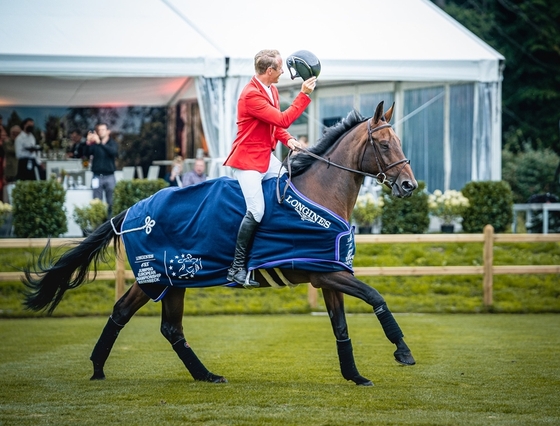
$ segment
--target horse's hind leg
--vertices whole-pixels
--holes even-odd
[[[105,376],[103,368],[120,331],[127,323],[137,311],[149,301],[149,298],[140,288],[136,281],[133,286],[118,300],[114,306],[113,311],[106,324],[94,348],[90,358],[93,364],[93,375],[90,380],[104,380]]]
[[[198,381],[204,381],[216,383],[224,383],[228,381],[223,376],[219,376],[212,373],[203,365],[187,342],[184,335],[182,324],[184,301],[184,295],[185,289],[175,288],[170,288],[162,301],[162,313],[161,332],[168,341],[194,379]]]
[[[370,380],[360,375],[355,364],[352,345],[351,341],[348,334],[347,324],[344,309],[344,304],[343,293],[333,290],[327,289],[323,289],[323,295],[331,322],[337,343],[337,348],[341,371],[342,375],[346,380],[350,380],[361,386],[372,386],[373,384]]]

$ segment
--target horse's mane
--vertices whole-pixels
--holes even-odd
[[[325,129],[323,135],[316,144],[307,149],[313,153],[320,156],[324,155],[339,139],[344,133],[358,124],[366,120],[358,111],[352,110],[347,116],[347,117],[333,126]],[[291,166],[292,176],[296,176],[306,171],[316,160],[312,156],[301,153],[291,158]]]

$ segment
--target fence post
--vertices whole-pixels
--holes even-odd
[[[115,298],[117,302],[121,298],[125,291],[125,265],[124,256],[122,248],[122,242],[119,237],[117,245],[116,256],[115,260],[116,264],[116,269],[115,292]]]
[[[492,225],[489,224],[484,227],[484,238],[483,261],[483,303],[485,307],[491,307],[493,303],[493,252],[494,230]]]

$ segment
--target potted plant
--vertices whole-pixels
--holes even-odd
[[[108,204],[101,200],[97,199],[92,199],[89,204],[83,207],[74,206],[73,218],[82,230],[84,236],[86,236],[107,220],[108,212]]]
[[[10,204],[0,201],[0,227],[2,236],[9,236],[11,229],[11,219],[12,207]]]
[[[462,217],[464,213],[469,206],[469,201],[460,191],[452,190],[447,190],[444,192],[438,189],[433,192],[433,194],[429,195],[428,201],[430,212],[433,215],[441,219],[442,223],[441,228],[442,232],[451,233],[454,231],[454,221]]]
[[[353,221],[357,224],[359,233],[371,233],[375,220],[381,217],[384,201],[382,197],[375,198],[370,192],[363,195],[359,195],[356,201],[352,216]]]

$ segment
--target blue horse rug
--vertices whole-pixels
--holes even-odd
[[[237,180],[224,177],[183,188],[173,187],[162,189],[152,196],[139,202],[128,209],[121,231],[129,262],[137,281],[150,297],[157,300],[164,296],[166,287],[203,287],[233,284],[226,281],[227,271],[233,260],[238,229],[246,210],[245,202]],[[277,178],[263,181],[263,189],[265,200],[265,214],[258,228],[247,259],[248,270],[277,268],[324,272],[347,270],[351,272],[355,250],[354,229],[348,222],[333,212],[303,196],[284,175],[279,178],[280,193],[286,191],[282,204],[278,202],[276,192]]]

